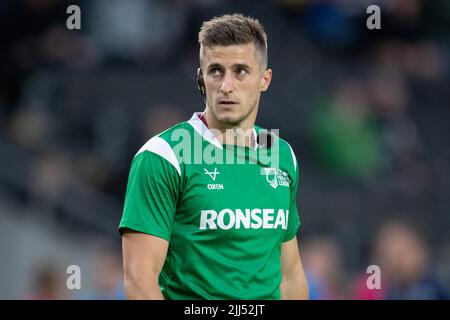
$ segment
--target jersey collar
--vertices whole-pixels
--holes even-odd
[[[195,112],[192,116],[188,122],[203,138],[217,147],[221,149],[223,148],[222,144],[219,141],[212,133],[201,118],[202,113],[204,112]],[[257,138],[256,140],[257,135],[255,127],[253,126],[252,145],[254,146],[254,150],[258,148]]]

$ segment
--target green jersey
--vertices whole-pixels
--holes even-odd
[[[270,146],[257,143],[256,138],[252,146],[224,145],[219,142],[199,117],[196,112],[189,121],[180,123],[149,140],[137,153],[132,162],[126,192],[123,214],[119,229],[121,233],[126,228],[163,238],[169,242],[167,256],[158,281],[165,299],[280,299],[281,265],[281,244],[294,238],[300,224],[296,201],[299,170],[294,152],[287,142],[275,136]],[[255,126],[253,137],[257,136],[265,129]]]

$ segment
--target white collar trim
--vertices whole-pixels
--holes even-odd
[[[201,112],[195,112],[192,116],[188,122],[204,139],[213,144],[217,147],[221,149],[223,149],[222,145],[219,141],[212,133],[202,120],[201,120],[199,116],[203,113]],[[253,127],[253,144],[255,149],[259,148],[258,147],[257,139],[256,138],[257,136],[255,127]]]

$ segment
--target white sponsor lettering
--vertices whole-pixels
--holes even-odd
[[[217,219],[217,212],[213,210],[202,210],[201,213],[200,225],[200,229],[206,229],[207,224],[209,227],[209,229],[217,229],[217,227],[214,221],[215,220]]]
[[[219,228],[225,230],[231,229],[234,226],[235,222],[235,217],[234,212],[230,209],[225,209],[221,211],[220,212],[217,219],[217,223]],[[228,221],[228,224],[225,223],[225,215],[226,213],[229,218]]]
[[[280,224],[282,227],[282,228],[286,225],[285,229],[287,228],[287,224],[286,221],[285,216],[284,214],[280,214],[280,212],[278,212],[278,214],[273,228],[276,229],[277,229]],[[278,210],[280,211],[281,210],[283,209]]]
[[[245,229],[249,229],[250,227],[250,223],[251,217],[249,213],[250,213],[250,209],[245,209],[245,215],[241,209],[236,209],[236,229],[240,229],[241,222],[243,224],[243,228]]]
[[[287,230],[289,211],[287,210],[279,209],[276,211],[273,209],[260,209],[257,208],[253,209],[237,209],[234,211],[231,209],[224,209],[219,212],[212,210],[201,210],[200,224],[199,228],[202,230],[209,229],[220,229],[224,230],[235,229],[283,229]]]
[[[273,224],[271,224],[271,220],[272,222],[274,218],[273,216],[274,210],[272,209],[263,209],[263,229],[271,229],[273,226]]]
[[[262,225],[262,218],[258,215],[262,213],[261,209],[253,209],[251,212],[251,219],[257,222],[252,222],[251,224],[251,228],[254,229],[260,229]]]
[[[224,188],[223,184],[208,184],[207,187],[210,190],[223,190]]]

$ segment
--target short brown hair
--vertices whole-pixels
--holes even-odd
[[[243,44],[254,43],[256,51],[260,53],[262,60],[262,70],[267,69],[267,36],[260,22],[256,19],[244,16],[241,14],[234,14],[230,15],[223,15],[204,22],[199,32],[198,39],[200,46],[200,64],[202,59],[202,51],[203,47],[221,46],[225,46]]]

